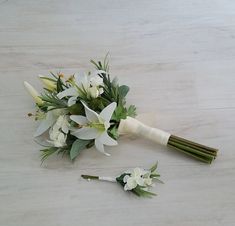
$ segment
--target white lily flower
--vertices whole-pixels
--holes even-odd
[[[123,182],[126,183],[124,187],[124,189],[125,191],[134,189],[137,185],[143,186],[145,185],[145,181],[143,177],[146,173],[146,171],[144,169],[140,168],[136,168],[132,170],[127,172],[128,173],[130,173],[130,175],[126,175],[123,179]]]
[[[94,111],[89,108],[83,103],[83,104],[85,108],[86,117],[79,115],[72,115],[70,116],[71,120],[72,120],[83,127],[73,131],[71,134],[75,136],[80,139],[87,140],[95,139],[95,146],[97,150],[107,155],[110,155],[104,151],[104,145],[112,146],[117,145],[117,141],[113,139],[108,135],[107,131],[110,126],[110,120],[114,111],[116,108],[117,104],[114,102],[104,108],[100,114],[98,114]]]
[[[74,83],[72,87],[65,90],[57,94],[58,98],[62,99],[62,98],[66,97],[70,97],[68,101],[68,106],[71,106],[76,103],[77,98],[80,96],[86,95],[86,98],[96,98],[103,93],[103,88],[100,87],[103,85],[103,80],[98,74],[102,72],[103,73],[105,72],[101,71],[97,71],[91,75],[82,74],[84,75],[78,74],[74,75]]]
[[[69,87],[71,88],[66,89],[63,91],[57,94],[57,97],[61,99],[65,97],[70,97],[68,101],[68,106],[71,106],[75,104],[78,97],[79,96],[78,89],[74,87]]]
[[[66,113],[65,112],[63,109],[53,109],[55,110],[51,110],[47,112],[44,119],[42,119],[40,124],[35,133],[34,132],[34,137],[37,137],[41,135],[45,132],[50,128],[51,128],[56,121],[59,117],[60,116]]]
[[[36,104],[38,104],[40,107],[43,103],[43,102],[41,98],[39,97],[40,95],[34,87],[28,83],[29,82],[24,81],[24,85],[29,94],[32,96]]]

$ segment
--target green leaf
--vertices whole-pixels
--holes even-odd
[[[124,187],[125,183],[124,184],[123,180],[126,175],[131,175],[127,173],[124,173],[122,174],[118,177],[117,176],[116,181]]]
[[[158,163],[157,161],[150,169],[151,173],[152,173],[157,169]]]
[[[85,140],[77,139],[73,144],[71,149],[70,152],[70,156],[71,160],[75,159],[82,150],[86,148],[86,147],[90,142],[90,140]]]
[[[129,87],[125,85],[123,85],[119,86],[117,79],[115,77],[112,81],[108,72],[109,67],[108,64],[107,54],[103,62],[100,61],[96,62],[92,60],[91,61],[92,65],[93,63],[97,70],[103,70],[107,72],[108,73],[100,73],[99,75],[103,80],[103,85],[102,87],[104,92],[102,94],[100,98],[102,99],[101,105],[98,101],[93,101],[93,103],[90,99],[88,102],[89,107],[98,112],[100,112],[104,107],[113,102],[117,102],[117,107],[112,117],[113,122],[117,126],[121,119],[126,119],[127,116],[134,117],[136,116],[136,107],[132,104],[128,109],[126,106],[126,97],[129,91]]]
[[[61,77],[58,77],[57,84],[57,91],[58,93],[63,91],[64,89],[63,88],[63,84],[60,78]]]
[[[112,86],[118,86],[118,79],[119,78],[115,77],[114,78],[112,81]]]
[[[137,195],[143,197],[149,197],[156,196],[156,194],[145,190],[144,191],[143,187],[142,187],[138,185],[137,184],[137,188],[136,186],[133,190],[130,191]]]
[[[94,140],[90,140],[90,143],[86,145],[87,150],[88,149],[92,147],[93,145],[94,147],[95,141]]]
[[[112,120],[118,121],[118,122],[122,119],[126,119],[127,113],[127,112],[126,108],[122,105],[118,105],[115,110],[112,116]]]
[[[56,94],[57,93],[44,92],[46,93],[41,94],[40,98],[44,101],[44,102],[41,107],[44,108],[53,107],[49,110],[61,108],[65,108],[67,107],[67,103],[63,100],[59,99]]]
[[[43,163],[45,159],[46,159],[51,155],[57,151],[59,150],[59,148],[53,147],[48,147],[50,148],[39,150],[42,152],[41,157],[41,165]]]
[[[131,117],[136,117],[137,113],[136,114],[136,109],[135,105],[130,105],[128,109],[127,110],[127,115]]]
[[[49,81],[56,82],[56,80],[48,77],[41,76],[39,77]]]
[[[105,107],[102,98],[99,98],[99,97],[95,99],[91,99],[89,105],[90,108],[95,111],[102,111]]]
[[[108,131],[110,136],[114,139],[117,140],[119,136],[118,132],[118,128],[116,127],[114,127]]]
[[[68,108],[68,109],[70,113],[71,114],[80,115],[84,115],[85,113],[83,105],[79,102],[69,107]]]
[[[125,96],[126,96],[129,91],[130,90],[128,86],[124,85],[123,85],[118,88],[119,96],[122,100]]]

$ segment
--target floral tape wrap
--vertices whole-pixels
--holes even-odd
[[[169,138],[171,134],[168,133],[159,129],[150,127],[135,119],[131,117],[127,117],[125,120],[121,120],[118,131],[119,131],[119,134],[134,134],[148,139],[159,144],[166,146],[168,142]]]
[[[105,181],[116,182],[116,179],[111,177],[105,177],[99,176],[99,180]]]

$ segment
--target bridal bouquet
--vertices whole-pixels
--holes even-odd
[[[42,151],[42,162],[49,156],[54,153],[68,154],[72,160],[76,158],[82,150],[94,146],[100,152],[106,155],[109,155],[103,147],[117,145],[118,137],[123,134],[133,134],[148,139],[161,145],[167,146],[191,156],[206,163],[210,163],[216,158],[217,150],[176,136],[156,128],[152,128],[135,119],[136,114],[136,108],[134,105],[126,106],[126,96],[130,88],[125,85],[119,85],[117,78],[110,79],[109,68],[107,57],[103,62],[97,62],[91,61],[95,68],[94,72],[90,72],[83,74],[76,74],[66,77],[62,74],[55,74],[53,73],[49,76],[38,76],[43,83],[44,89],[40,95],[29,83],[24,82],[25,87],[34,99],[36,103],[36,113],[29,113],[29,116],[34,116],[40,123],[34,135],[36,141],[45,147]]]

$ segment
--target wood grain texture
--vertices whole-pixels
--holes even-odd
[[[235,224],[235,153],[234,149],[235,113],[235,2],[231,0],[170,0],[126,1],[122,0],[78,1],[47,0],[33,1],[1,0],[0,8],[0,142],[0,225],[9,226],[27,226],[48,225],[53,226],[116,225],[129,226],[134,225],[163,226],[231,226]],[[40,167],[39,146],[33,142],[32,134],[36,127],[35,123],[25,115],[33,110],[33,103],[23,88],[22,83],[25,79],[40,89],[40,82],[36,79],[37,74],[47,74],[49,70],[62,71],[67,74],[91,68],[89,62],[90,58],[101,59],[109,50],[111,57],[111,72],[113,76],[117,75],[122,83],[127,84],[132,88],[127,102],[136,104],[140,113],[149,112],[154,114],[156,120],[155,126],[176,134],[220,149],[218,159],[211,165],[206,165],[174,152],[140,139],[121,138],[117,147],[107,149],[113,155],[109,157],[101,155],[93,149],[86,151],[72,164],[68,159],[57,156],[52,157]],[[156,186],[154,190],[159,195],[152,199],[140,199],[126,193],[119,187],[113,184],[90,182],[80,179],[82,173],[98,174],[106,176],[116,175],[130,167],[139,166],[147,166],[159,160],[159,171],[165,184]]]

